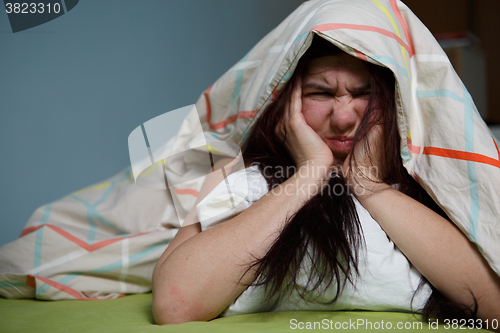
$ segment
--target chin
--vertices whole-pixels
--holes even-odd
[[[335,171],[339,173],[341,173],[341,169],[344,163],[347,156],[338,156],[334,155],[334,163],[333,161],[334,170],[332,171]]]

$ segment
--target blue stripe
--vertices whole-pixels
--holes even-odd
[[[46,291],[52,286],[49,285],[44,283],[41,287],[37,288],[36,289],[36,296],[38,296],[42,294]]]
[[[25,287],[26,285],[26,283],[24,282],[0,282],[0,288],[4,289],[8,288]]]
[[[166,245],[170,243],[170,239],[163,242],[153,246],[147,249],[133,255],[129,257],[129,263],[132,263],[137,261],[153,253],[162,248]]]
[[[469,179],[470,187],[471,203],[469,215],[469,226],[468,230],[471,241],[476,242],[477,240],[477,231],[479,216],[479,195],[477,185],[477,180],[475,167],[475,163],[471,161],[467,161],[467,168]],[[465,113],[464,117],[465,129],[465,150],[468,152],[474,152],[474,121],[473,117],[474,113],[474,105],[470,94],[464,86],[464,99]]]
[[[103,202],[109,196],[113,189],[117,181],[112,181],[103,195],[94,204],[90,204],[90,203],[80,198],[73,194],[70,194],[71,197],[85,205],[88,210],[87,213],[87,219],[89,223],[89,230],[87,239],[87,243],[91,245],[95,242],[96,229],[96,225],[94,219],[94,217],[115,230],[121,235],[125,234],[116,227],[110,223],[96,211],[96,206]]]
[[[82,272],[73,272],[69,274],[57,281],[59,283],[65,285],[77,277],[81,276],[84,273]]]
[[[70,194],[70,198],[71,197],[85,205],[88,208],[92,206],[89,203],[73,194]]]
[[[133,255],[129,257],[129,264],[131,264],[153,253],[162,248],[171,241],[169,240],[163,242],[153,246],[147,249]],[[90,273],[104,273],[118,269],[122,267],[122,260],[120,260],[115,262],[94,270],[87,272]]]
[[[398,64],[396,60],[390,57],[383,55],[379,55],[381,56],[369,56],[373,59],[383,64],[391,64],[395,66],[407,79],[409,78],[407,69]]]
[[[440,89],[442,90],[424,91],[417,91],[417,96],[418,98],[439,97],[447,97],[463,103],[464,103],[464,99],[457,95],[453,92],[447,89]]]
[[[95,222],[94,222],[92,213],[89,208],[87,215],[87,219],[89,223],[89,230],[87,239],[87,243],[90,245],[92,245],[94,243],[96,231],[96,227]]]
[[[478,112],[474,105],[472,98],[467,89],[463,85],[464,97],[459,96],[453,92],[447,89],[436,90],[432,91],[417,91],[417,98],[438,97],[445,97],[464,103],[464,124],[465,146],[465,151],[474,153],[474,123],[473,114]],[[467,169],[469,181],[469,185],[471,200],[469,212],[469,226],[468,231],[471,241],[477,242],[477,230],[480,210],[479,195],[477,184],[477,177],[475,167],[475,162],[467,161]]]
[[[32,267],[36,268],[40,266],[41,264],[41,258],[43,239],[43,234],[44,226],[36,231],[36,236],[34,254],[34,266]]]
[[[57,282],[63,285],[65,285],[77,277],[83,274],[83,272],[74,272],[72,273],[71,273],[58,280]],[[36,295],[38,296],[42,294],[46,291],[52,286],[49,285],[44,283],[41,287],[36,289]]]
[[[40,221],[40,224],[45,224],[48,220],[50,215],[51,209],[51,204],[47,204],[45,207],[44,212]]]
[[[112,181],[114,182],[111,182],[106,191],[99,200],[95,202],[92,206],[95,207],[104,201],[110,194],[115,185],[116,181]]]
[[[120,235],[124,235],[125,233],[112,224],[99,214],[94,207],[93,207],[89,209],[90,214],[96,219],[100,220],[103,223],[113,229]]]
[[[296,37],[293,43],[297,42],[298,41],[306,39],[309,33],[309,31],[307,31],[301,34]]]
[[[140,252],[129,257],[129,263],[131,264],[155,252],[160,249],[162,249],[165,245],[169,244],[170,240],[165,241]],[[122,268],[122,260],[120,260],[115,262],[94,270],[88,271],[87,273],[104,273],[118,269]],[[73,272],[60,279],[58,283],[65,285],[74,279],[82,275],[87,274],[84,272]],[[51,286],[47,284],[43,284],[41,287],[36,289],[36,295],[38,296],[42,294],[50,288]]]
[[[120,180],[119,181],[119,182],[123,182],[128,180],[130,178],[132,171],[130,166],[126,168],[124,177]],[[168,145],[167,147],[174,146],[172,145]]]
[[[39,267],[41,264],[42,247],[43,241],[43,227],[36,231],[36,236],[34,254],[34,268]],[[40,223],[42,225],[46,224],[49,218],[51,210],[51,204],[47,204],[45,207],[43,214],[41,218]]]
[[[402,159],[406,162],[409,162],[410,160],[409,154],[405,147],[401,149],[401,155]]]
[[[281,82],[284,82],[290,79],[293,74],[293,72],[286,72],[281,79]]]

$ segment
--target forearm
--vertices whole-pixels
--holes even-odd
[[[470,306],[474,301],[472,294],[478,301],[478,316],[483,319],[500,318],[500,286],[499,279],[486,262],[477,249],[457,227],[420,203],[387,185],[378,184],[372,194],[357,196],[361,203],[418,270],[428,279],[430,283],[449,299]]]
[[[234,218],[190,238],[181,244],[160,264],[155,269],[153,277],[153,309],[156,320],[160,323],[169,323],[198,320],[209,320],[220,314],[256,278],[255,270],[246,272],[250,264],[256,259],[265,255],[281,231],[287,218],[301,207],[321,187],[321,180],[298,176],[292,177],[260,199],[249,208]]]

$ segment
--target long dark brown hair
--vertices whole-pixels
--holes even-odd
[[[270,300],[273,296],[296,290],[302,298],[310,300],[311,292],[321,292],[332,286],[336,287],[336,293],[329,303],[335,302],[348,281],[354,285],[358,272],[358,251],[364,244],[362,230],[354,202],[351,195],[344,191],[333,191],[332,189],[348,189],[346,181],[341,174],[335,174],[330,178],[327,191],[322,191],[311,199],[293,215],[288,217],[287,223],[274,243],[265,256],[258,258],[250,265],[249,270],[255,268],[258,276],[254,285],[266,285]],[[375,123],[383,124],[383,139],[386,145],[383,168],[386,172],[383,182],[392,185],[396,185],[399,190],[432,209],[443,217],[448,218],[440,208],[407,172],[402,164],[400,156],[400,138],[397,125],[395,99],[395,79],[390,69],[364,62],[370,74],[370,97],[368,106],[355,135],[353,149],[359,144],[367,145],[366,136]],[[282,183],[292,176],[295,170],[293,161],[285,149],[284,142],[276,135],[275,130],[280,121],[292,94],[292,88],[299,77],[303,76],[307,63],[314,58],[343,53],[340,49],[322,38],[315,36],[312,44],[300,60],[293,75],[285,87],[265,109],[255,126],[243,155],[246,164],[258,165],[266,180],[270,189]],[[426,321],[431,317],[446,319],[459,318],[476,318],[477,304],[465,306],[448,301],[432,285],[433,293],[421,311]],[[307,272],[307,284],[299,288],[299,274],[303,274],[301,266],[305,259],[310,260],[312,268]],[[427,282],[423,277],[421,286]]]

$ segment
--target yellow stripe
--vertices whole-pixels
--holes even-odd
[[[107,182],[109,183],[101,184],[93,186],[80,190],[74,192],[71,194],[77,194],[94,190],[106,188],[110,186],[111,184],[111,182]]]
[[[163,164],[162,160],[159,161],[153,164],[142,172],[141,172],[139,176],[146,176],[148,175],[156,169],[156,167],[160,165],[161,164]]]
[[[397,36],[403,40],[400,33],[396,23],[392,17],[390,13],[385,6],[380,3],[379,1],[375,0],[370,0],[373,2],[383,11],[391,23],[391,24],[396,32]],[[410,75],[410,74],[408,70],[408,66],[406,57],[406,53],[404,47],[400,44],[401,51],[405,65],[410,82],[411,82]]]
[[[78,194],[94,190],[103,189],[108,187],[111,186],[112,182],[108,182],[108,183],[101,184],[93,186],[86,188],[71,193],[74,194]],[[128,183],[133,179],[133,175],[131,173],[127,180],[120,182],[121,183],[127,184]]]
[[[219,150],[210,145],[204,145],[201,147],[206,147],[209,152],[210,153],[222,156],[224,156],[224,154]]]

